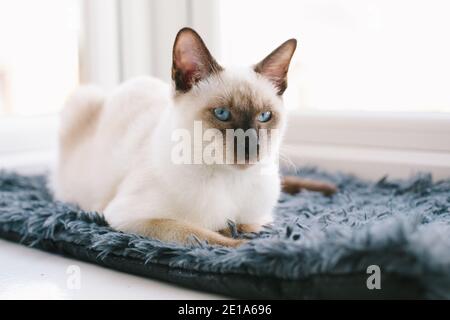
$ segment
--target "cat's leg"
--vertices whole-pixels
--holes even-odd
[[[135,233],[157,239],[162,241],[179,243],[182,244],[188,244],[192,235],[202,241],[206,241],[210,244],[231,247],[236,247],[243,244],[247,240],[229,238],[216,232],[193,225],[182,221],[171,219],[151,219],[147,220],[143,220],[131,221],[118,227],[122,231]]]
[[[303,189],[308,190],[321,192],[327,195],[331,195],[338,191],[337,187],[330,183],[319,181],[314,180],[304,179],[294,176],[284,176],[281,183],[282,185],[282,190],[287,193],[291,194],[295,194],[299,192]]]
[[[167,195],[161,195],[164,191],[153,177],[142,178],[146,176],[139,171],[134,171],[123,181],[119,188],[118,193],[103,211],[105,218],[112,227],[118,230],[126,232],[134,233],[153,238],[166,242],[173,242],[181,244],[190,244],[193,235],[201,241],[206,241],[210,244],[231,247],[236,247],[244,243],[246,240],[228,238],[216,232],[191,223],[183,219],[177,219],[177,215],[171,215],[170,212],[177,212],[183,209],[176,207]],[[153,183],[147,183],[153,179]]]

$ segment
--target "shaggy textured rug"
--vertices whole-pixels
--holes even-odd
[[[332,175],[306,168],[300,170],[301,176],[328,180],[337,184],[341,191],[330,198],[314,192],[302,192],[295,196],[283,194],[277,207],[275,224],[256,235],[239,235],[253,238],[248,243],[236,249],[211,246],[205,243],[196,243],[186,247],[161,242],[133,234],[122,233],[112,230],[101,215],[81,211],[74,206],[54,201],[46,187],[45,176],[25,176],[4,172],[0,173],[0,237],[45,250],[55,252],[123,271],[170,282],[183,286],[243,298],[450,298],[450,180],[432,182],[431,175],[419,175],[408,180],[396,181],[384,178],[374,184],[343,174]],[[380,289],[368,289],[367,282],[375,283],[368,268],[371,264],[379,266],[381,273]]]

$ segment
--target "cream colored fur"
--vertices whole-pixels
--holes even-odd
[[[227,219],[240,224],[266,224],[272,220],[272,210],[279,196],[280,186],[277,163],[279,140],[275,140],[275,148],[268,165],[256,164],[245,170],[239,170],[232,166],[220,165],[178,165],[171,162],[171,132],[178,128],[192,128],[196,108],[206,99],[215,95],[218,81],[229,89],[230,94],[245,84],[250,85],[255,95],[269,100],[278,108],[282,108],[282,103],[270,82],[257,75],[250,69],[243,71],[224,71],[219,79],[212,78],[200,84],[190,92],[174,100],[168,85],[149,76],[128,81],[117,88],[112,94],[105,96],[99,89],[92,87],[80,88],[68,101],[64,109],[61,122],[59,163],[53,177],[53,188],[57,199],[78,204],[82,209],[102,212],[111,226],[120,230],[156,236],[163,240],[181,242],[189,234],[189,230],[177,228],[170,233],[165,229],[165,235],[152,230],[153,224],[146,224],[153,219],[167,219],[184,222],[190,225],[214,231],[227,228]],[[192,233],[211,242],[222,244],[220,240],[213,239],[208,235]]]
[[[144,77],[127,81],[110,94],[105,94],[98,87],[82,87],[68,99],[61,118],[60,144],[58,165],[52,177],[54,194],[57,199],[77,204],[84,210],[102,212],[111,226],[119,230],[138,233],[165,241],[186,243],[192,235],[214,244],[237,247],[243,240],[229,238],[228,221],[233,220],[239,229],[246,232],[257,231],[259,227],[272,221],[272,211],[278,199],[281,187],[278,169],[278,152],[286,121],[281,96],[287,85],[287,70],[296,46],[295,38],[288,40],[255,66],[241,69],[223,68],[212,57],[198,34],[193,29],[183,28],[177,35],[174,43],[172,76],[174,88],[154,78]],[[194,153],[204,148],[204,142],[195,138],[194,122],[200,120],[205,124],[203,131],[212,128],[221,133],[228,129],[271,128],[269,144],[259,143],[259,163],[246,165],[228,164],[180,164],[173,160],[173,149],[179,142],[173,140],[173,134],[182,129],[191,135]],[[217,107],[229,108],[233,117],[222,121],[212,114]],[[228,143],[217,143],[216,153],[226,148],[234,154],[234,148]],[[271,111],[270,121],[259,121],[258,115]]]

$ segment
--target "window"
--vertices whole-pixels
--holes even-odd
[[[79,62],[78,58],[79,14],[80,0],[41,0],[37,1],[29,0],[0,1],[0,116],[34,116],[55,113],[60,109],[66,97],[79,83]]]
[[[91,82],[109,89],[129,78],[146,73],[170,82],[171,51],[175,34],[182,26],[191,26],[199,32],[216,58],[223,64],[254,64],[288,38],[298,38],[299,45],[290,69],[289,85],[284,97],[285,103],[291,110],[283,153],[297,164],[320,165],[324,169],[349,171],[369,178],[387,174],[408,176],[412,171],[431,171],[438,177],[450,176],[450,58],[450,18],[450,2],[443,0],[125,0],[10,0],[0,2],[0,168],[9,163],[16,167],[18,159],[35,163],[39,151],[43,164],[51,158],[46,153],[55,151],[58,120],[56,115],[68,93],[80,83]],[[32,152],[33,156],[23,156],[24,152]]]
[[[299,45],[290,70],[289,87],[286,93],[286,102],[291,108],[313,111],[341,111],[346,110],[396,112],[450,112],[450,18],[450,2],[442,0],[247,0],[219,0],[220,20],[220,44],[223,62],[232,63],[254,63],[288,38],[297,37]]]

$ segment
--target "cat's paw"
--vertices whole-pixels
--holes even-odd
[[[231,228],[226,228],[219,230],[218,233],[226,237],[232,238],[233,237],[233,233]]]
[[[240,233],[255,233],[255,234],[259,233],[262,229],[262,225],[258,224],[238,224],[237,229],[239,232]]]

